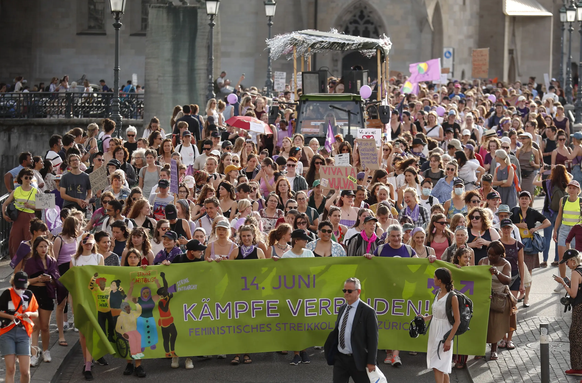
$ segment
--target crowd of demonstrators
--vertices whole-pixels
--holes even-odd
[[[96,92],[113,92],[114,90],[108,86],[104,79],[99,80],[99,84],[93,84],[83,75],[78,81],[70,81],[69,75],[66,74],[61,77],[52,77],[48,83],[41,82],[34,84],[29,84],[25,77],[21,75],[17,76],[12,80],[12,84],[0,82],[0,93],[12,92],[21,93],[34,92],[56,93],[71,92],[82,93],[87,95]],[[134,93],[144,93],[145,89],[142,85],[134,84],[129,79],[126,83],[120,86],[119,91],[121,95]]]
[[[175,107],[169,124],[152,117],[140,139],[136,127],[127,127],[123,137],[114,137],[115,123],[108,119],[49,138],[44,157],[20,153],[18,166],[6,173],[4,181],[10,195],[2,207],[3,218],[14,223],[9,240],[11,266],[28,273],[28,282],[38,304],[38,324],[31,333],[31,366],[50,359],[48,321],[56,305],[59,345],[67,347],[63,332],[73,327],[71,297],[58,280],[69,268],[90,265],[143,267],[202,261],[227,262],[231,260],[266,259],[360,256],[373,260],[377,257],[410,257],[446,261],[463,267],[490,264],[496,305],[492,305],[487,339],[491,346],[491,359],[496,359],[498,348],[513,349],[519,300],[528,308],[533,269],[547,266],[551,237],[559,244],[551,266],[559,266],[560,278],[567,277],[563,256],[570,246],[582,249],[580,182],[581,178],[582,132],[572,134],[556,90],[546,94],[536,85],[452,82],[442,87],[421,83],[419,94],[400,94],[396,85],[387,97],[392,113],[377,164],[381,169],[371,171],[361,165],[357,139],[352,144],[338,134],[330,152],[316,139],[303,136],[296,125],[296,111],[291,103],[280,109],[267,135],[229,126],[225,121],[236,115],[256,117],[268,123],[273,100],[261,95],[256,88],[231,87],[223,75],[216,85],[221,96],[201,106],[190,104]],[[130,360],[123,374],[145,376],[135,318],[151,317],[156,305],[166,305],[172,297],[161,285],[158,294],[140,295],[135,306],[121,299],[109,311],[98,305],[100,321],[127,338],[135,361]],[[335,154],[347,153],[358,174],[354,190],[329,190],[321,178],[321,166],[334,165]],[[56,207],[41,212],[35,204],[39,193],[54,193]],[[92,379],[92,358],[81,331],[85,378]],[[399,350],[387,350],[383,363],[402,366]],[[542,231],[545,238],[543,261],[532,245]],[[291,364],[309,363],[308,351],[295,351]],[[170,341],[166,353],[175,369],[181,364]],[[231,364],[252,364],[251,354],[234,355]],[[453,284],[445,274],[437,276],[443,289],[440,300]],[[542,192],[545,204],[541,212],[531,208],[533,199]],[[227,107],[223,99],[234,91],[241,101]],[[329,79],[329,92],[340,92],[341,79]],[[91,176],[94,172],[105,173],[96,191]],[[465,368],[466,356],[455,356],[456,368]],[[171,325],[162,328],[165,337],[172,337]],[[185,359],[185,368],[193,368],[192,358]],[[40,333],[44,350],[37,347]],[[103,281],[95,275],[94,287]],[[441,366],[448,373],[449,363]]]

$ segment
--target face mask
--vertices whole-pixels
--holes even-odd
[[[431,192],[432,189],[428,188],[423,188],[422,190],[422,194],[425,196],[429,196]]]
[[[464,192],[464,188],[455,188],[454,190],[456,195],[462,195]]]
[[[22,296],[25,291],[25,289],[14,289],[15,292],[20,296]]]

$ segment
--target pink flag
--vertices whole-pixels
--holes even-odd
[[[326,137],[325,146],[326,149],[331,155],[332,151],[332,144],[335,143],[335,136],[334,136],[332,127],[330,121],[328,121],[328,128]]]
[[[415,83],[427,81],[436,81],[440,79],[441,69],[440,59],[435,59],[429,60],[425,62],[414,63],[409,65],[409,68],[411,75],[409,79],[410,83]]]

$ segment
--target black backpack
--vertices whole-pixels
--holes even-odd
[[[460,323],[455,335],[456,336],[461,335],[470,330],[469,325],[473,315],[473,302],[463,293],[457,290],[452,290],[447,298],[446,305],[446,313],[448,320],[451,325],[454,325],[455,321],[452,306],[452,296],[457,296],[460,315]],[[441,343],[444,343],[450,334],[449,330],[443,337],[443,338],[439,343],[437,350],[437,356],[440,358],[439,352]]]

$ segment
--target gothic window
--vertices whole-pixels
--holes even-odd
[[[149,4],[153,1],[151,0],[141,0],[141,31],[145,32],[146,31],[147,31],[148,24],[149,8]]]
[[[349,35],[356,36],[366,37],[371,38],[378,38],[380,34],[377,27],[372,19],[372,15],[369,9],[365,6],[364,6],[354,13],[347,23],[344,29],[344,33]]]
[[[105,17],[105,0],[88,0],[88,30],[105,30],[105,25],[104,21]]]

